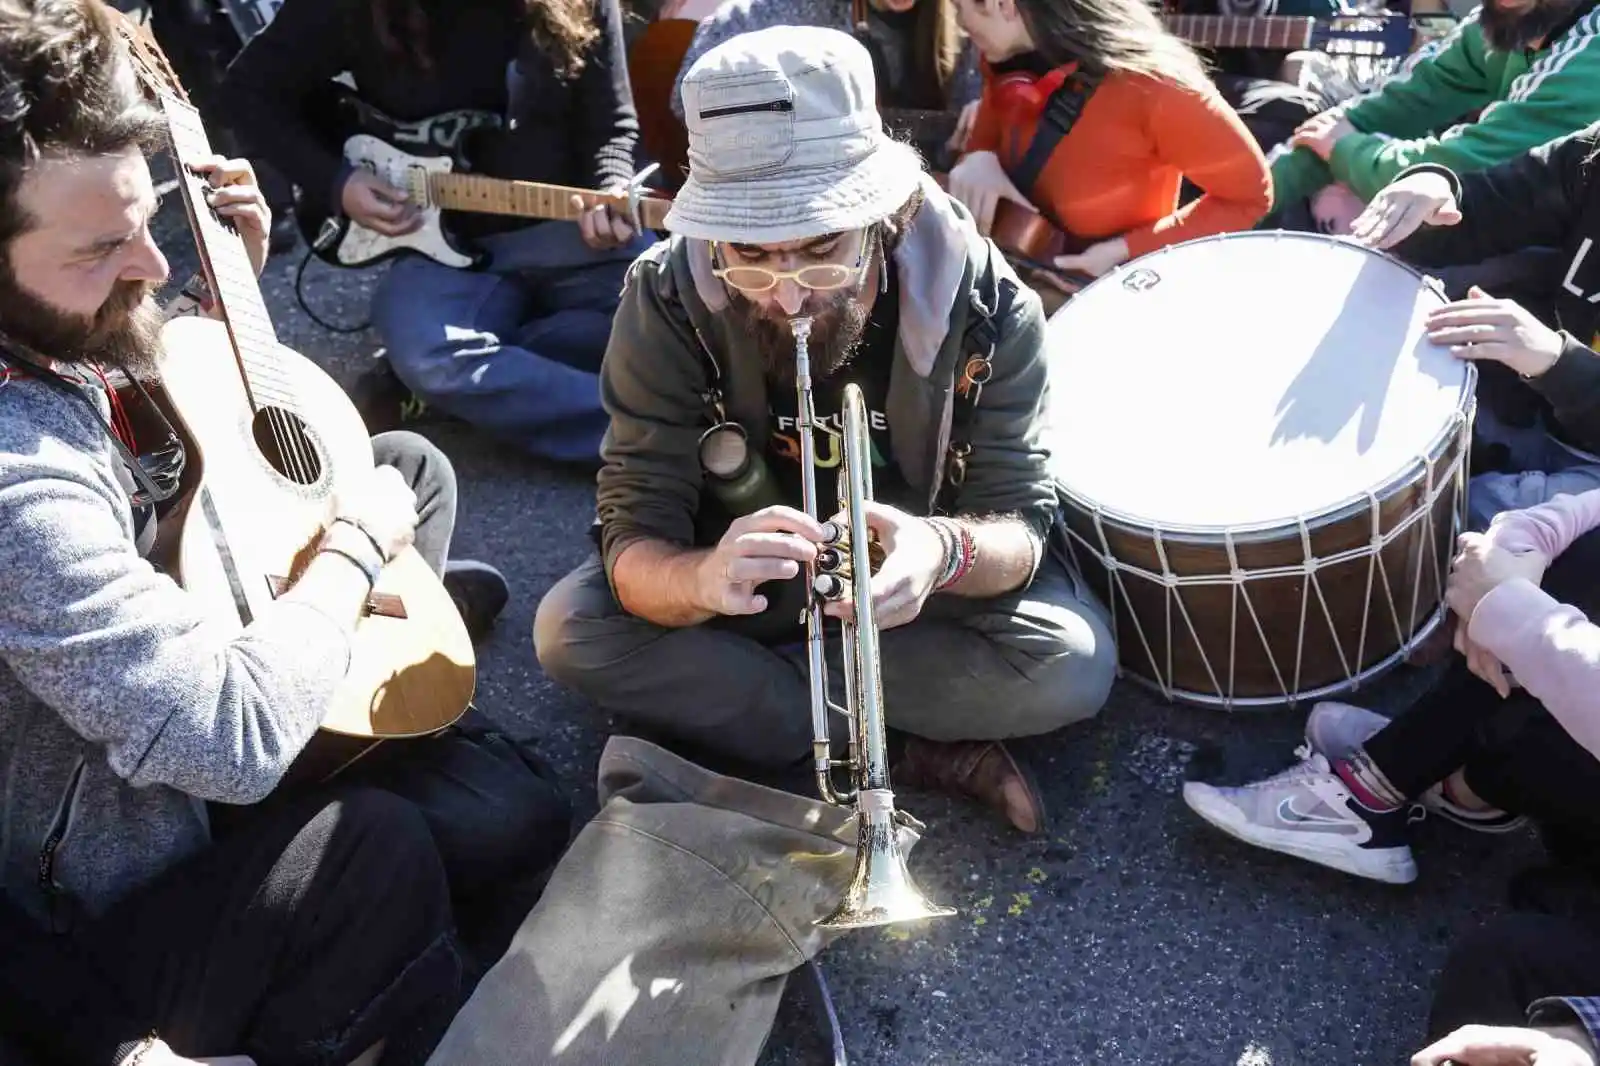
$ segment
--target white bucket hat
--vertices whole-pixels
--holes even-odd
[[[919,185],[922,166],[916,150],[887,136],[876,108],[874,72],[869,54],[857,40],[841,31],[818,27],[778,26],[736,36],[700,56],[683,80],[682,95],[688,135],[689,174],[663,223],[672,233],[704,240],[759,244],[809,239],[830,233],[859,229],[888,217],[908,200]]]

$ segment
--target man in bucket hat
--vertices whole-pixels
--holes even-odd
[[[886,137],[875,105],[872,66],[862,45],[837,30],[787,26],[741,35],[712,49],[693,65],[682,86],[689,140],[689,176],[665,222],[674,235],[642,256],[631,270],[600,377],[610,421],[598,483],[597,554],[558,584],[539,606],[534,642],[545,671],[607,710],[664,735],[757,764],[783,767],[806,757],[812,742],[801,610],[804,563],[815,558],[822,528],[802,510],[792,316],[811,317],[810,349],[818,422],[836,430],[845,382],[862,387],[869,411],[874,494],[867,518],[887,554],[873,581],[888,724],[902,731],[892,753],[895,785],[940,788],[972,796],[1027,833],[1043,829],[1045,811],[1029,776],[999,741],[1047,732],[1097,713],[1113,681],[1115,650],[1102,612],[1052,543],[1057,491],[1047,469],[1046,362],[1041,308],[965,211],[926,176],[913,150]],[[838,437],[816,433],[817,496],[829,518],[839,457]]]

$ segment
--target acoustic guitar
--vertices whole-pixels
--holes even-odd
[[[160,521],[153,558],[183,585],[219,625],[241,629],[288,589],[313,554],[338,489],[374,469],[369,436],[356,409],[336,382],[312,362],[279,344],[244,244],[235,229],[206,205],[205,182],[183,163],[213,154],[203,125],[155,42],[144,31],[113,12],[146,91],[167,117],[178,183],[221,321],[195,317],[175,319],[165,329],[158,398],[188,454],[178,496]],[[467,708],[475,687],[474,649],[458,610],[437,577],[413,549],[386,566],[355,630],[350,668],[324,716],[321,729],[365,742],[430,735],[457,720]]]

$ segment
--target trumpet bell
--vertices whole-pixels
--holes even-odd
[[[870,799],[858,810],[856,859],[852,877],[837,908],[816,924],[821,928],[847,930],[951,916],[956,913],[954,909],[934,904],[927,899],[913,881],[896,838],[894,817],[886,811],[880,816],[874,812]]]

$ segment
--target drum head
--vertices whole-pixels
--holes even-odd
[[[1343,240],[1316,235],[1246,232],[1181,244],[1139,259],[1088,286],[1049,320],[1046,341],[1051,370],[1051,466],[1059,484],[1082,502],[1133,524],[1204,533],[1275,527],[1331,512],[1402,480],[1440,445],[1458,415],[1467,409],[1470,376],[1464,364],[1423,337],[1423,318],[1446,300],[1415,272],[1387,256]]]

